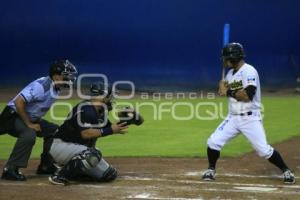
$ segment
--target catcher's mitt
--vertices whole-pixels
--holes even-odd
[[[127,122],[126,123],[126,125],[129,125],[134,124],[138,126],[142,124],[144,121],[143,117],[137,112],[132,108],[128,107],[125,107],[125,108],[121,110],[118,112],[118,116],[120,121],[119,123]]]

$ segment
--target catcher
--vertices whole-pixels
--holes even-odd
[[[91,99],[83,101],[78,104],[74,107],[65,121],[57,130],[50,149],[50,153],[57,165],[61,166],[53,175],[49,177],[49,181],[53,184],[58,185],[64,185],[68,184],[70,179],[87,178],[96,181],[105,182],[114,181],[117,177],[117,170],[103,159],[101,151],[95,148],[97,138],[115,134],[125,134],[130,124],[134,124],[139,125],[143,123],[143,118],[136,112],[132,109],[127,108],[118,114],[120,120],[118,123],[112,124],[107,117],[110,110],[112,110],[112,102],[113,98],[112,91],[109,86],[106,90],[103,84],[92,84],[90,89]]]

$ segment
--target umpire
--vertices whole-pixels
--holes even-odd
[[[26,168],[30,157],[33,146],[35,143],[36,136],[44,138],[43,151],[41,155],[41,161],[36,172],[39,174],[49,174],[56,170],[56,168],[53,164],[53,160],[48,152],[52,137],[58,127],[58,126],[43,119],[42,118],[47,112],[55,101],[61,87],[69,86],[76,78],[77,71],[75,66],[67,60],[61,60],[53,62],[50,66],[49,76],[40,78],[32,82],[28,85],[7,104],[0,116],[0,134],[8,133],[12,136],[18,138],[8,160],[3,170],[1,179],[20,181],[25,181],[26,177],[19,171],[19,168]]]

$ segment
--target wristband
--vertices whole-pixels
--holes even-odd
[[[101,133],[101,136],[104,137],[110,135],[114,134],[113,133],[113,131],[111,127],[107,127],[100,129]]]

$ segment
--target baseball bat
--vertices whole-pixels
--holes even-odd
[[[225,25],[224,23],[223,34],[223,47],[227,44],[229,43],[230,29],[230,24],[226,23]],[[225,78],[225,68],[223,65],[222,70],[222,80],[226,79]]]

